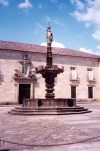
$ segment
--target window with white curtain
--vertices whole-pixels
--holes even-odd
[[[76,80],[76,67],[70,67],[70,79],[74,80],[75,78]]]
[[[87,71],[87,76],[88,80],[93,80],[93,69],[92,68],[88,68]]]

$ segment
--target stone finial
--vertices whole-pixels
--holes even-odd
[[[14,75],[14,77],[18,77],[18,70],[16,68]]]

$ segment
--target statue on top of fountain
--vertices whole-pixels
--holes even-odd
[[[48,21],[49,25],[47,28],[47,32],[46,36],[47,40],[47,46],[51,46],[51,44],[53,40],[53,33],[52,35],[51,30],[50,23]]]

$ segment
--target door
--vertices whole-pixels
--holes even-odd
[[[19,84],[19,104],[23,104],[23,99],[26,98],[30,98],[30,84]]]
[[[71,98],[76,98],[76,87],[75,86],[71,86]]]

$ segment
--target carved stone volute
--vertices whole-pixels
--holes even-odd
[[[14,79],[18,79],[22,78],[20,79],[25,78],[26,78],[30,79],[28,78],[33,79],[37,79],[33,77],[35,77],[35,74],[33,70],[31,65],[32,65],[31,61],[29,59],[27,54],[26,54],[24,55],[23,56],[21,61],[19,61],[19,62],[21,66],[20,65],[19,69],[16,69],[14,75]]]

